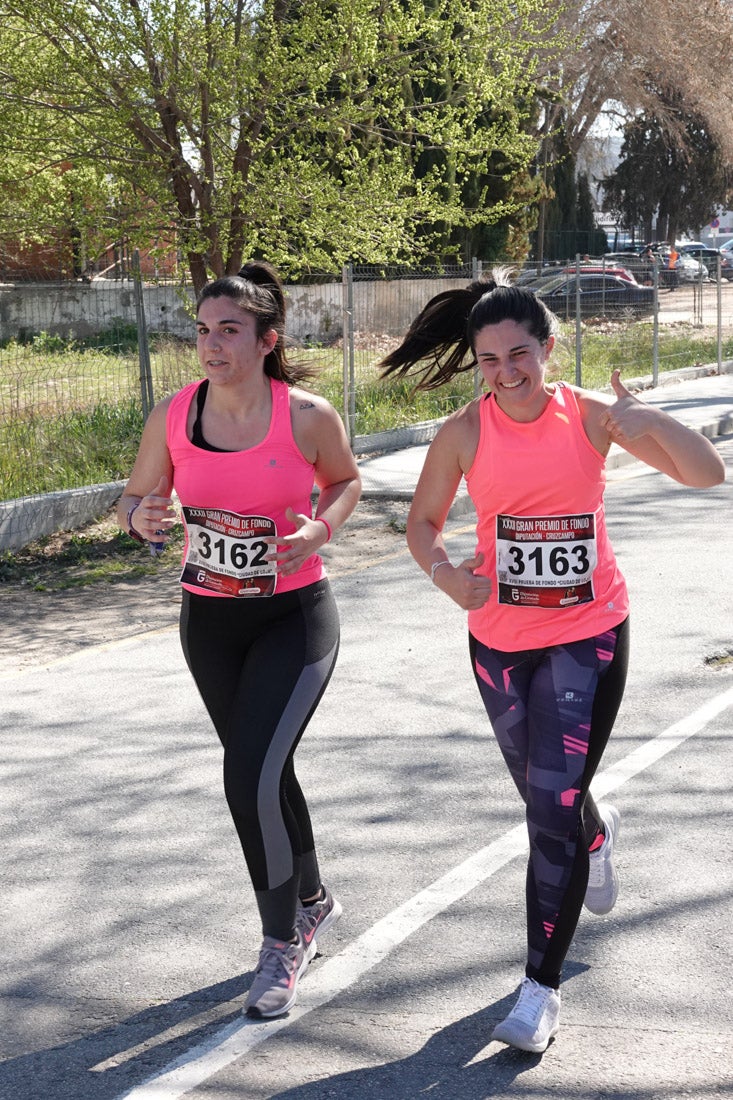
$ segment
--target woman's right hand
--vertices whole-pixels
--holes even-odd
[[[484,554],[479,552],[475,557],[463,561],[457,566],[448,565],[435,571],[434,582],[437,586],[464,610],[478,610],[487,603],[492,593],[492,582],[490,578],[475,572],[484,563]]]
[[[172,499],[169,494],[169,479],[163,476],[151,493],[145,495],[134,509],[132,516],[132,524],[135,530],[144,538],[153,543],[159,543],[167,541],[170,528],[177,522],[177,517],[172,505]]]

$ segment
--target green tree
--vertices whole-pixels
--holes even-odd
[[[539,188],[531,168],[537,153],[536,123],[537,107],[536,72],[552,51],[556,53],[567,44],[563,37],[554,32],[555,8],[527,4],[491,5],[494,22],[490,34],[477,35],[477,44],[495,71],[500,73],[505,62],[506,34],[524,43],[525,56],[523,78],[515,81],[512,99],[490,97],[471,121],[471,130],[464,132],[463,141],[440,145],[418,141],[413,162],[417,180],[436,179],[447,213],[438,221],[425,220],[417,231],[434,260],[468,262],[474,255],[488,260],[500,258],[524,259],[528,249],[529,234],[536,222]],[[431,104],[449,102],[475,94],[471,83],[475,75],[456,66],[452,53],[444,52],[428,81],[410,78],[409,97],[417,112]],[[485,136],[503,132],[515,134],[523,140],[511,143],[485,142]],[[466,23],[461,21],[454,26],[450,38],[460,41],[466,37]],[[475,5],[468,3],[462,5],[464,22]],[[426,6],[434,10],[441,7],[439,0],[433,0]],[[496,25],[501,24],[503,35],[497,34]]]
[[[545,202],[542,233],[543,241],[537,240],[537,259],[571,260],[578,254],[600,255],[607,247],[606,234],[596,228],[593,203],[587,174],[577,170],[577,159],[570,148],[564,128],[560,125],[557,131],[548,138],[548,150],[553,159],[548,158],[547,173],[548,196]]]
[[[520,105],[532,102],[538,41],[551,42],[555,7],[550,0],[159,0],[33,0],[0,0],[0,50],[4,88],[3,113],[15,117],[0,139],[0,184],[56,175],[63,162],[107,182],[128,233],[141,242],[173,233],[198,288],[209,275],[236,271],[249,255],[264,254],[291,274],[351,261],[382,262],[408,258],[431,247],[422,232],[426,224],[465,225],[496,222],[521,210],[527,197],[504,193],[479,211],[464,208],[461,190],[478,161],[496,158],[519,173],[536,152]],[[414,170],[421,156],[437,154],[424,173]],[[98,212],[98,194],[87,208]]]
[[[556,159],[552,166],[551,183],[552,194],[547,203],[545,218],[544,258],[549,259],[570,259],[576,249],[575,239],[577,226],[577,203],[576,166],[575,159],[564,146],[562,133],[556,135],[553,145]]]
[[[29,66],[27,59],[31,47],[26,39],[15,33],[5,34],[0,28],[1,70],[4,78],[0,105],[0,238],[22,248],[31,245],[65,245],[64,265],[68,273],[79,273],[85,262],[84,249],[94,251],[108,242],[105,214],[115,195],[115,188],[103,164],[92,159],[72,163],[64,154],[65,143],[56,141],[46,125],[47,117],[33,106],[31,94],[13,98],[7,72]],[[34,40],[32,44],[39,69],[54,61],[53,52]],[[54,131],[63,126],[63,113],[58,113],[54,120]],[[70,126],[67,135],[69,145],[74,141]],[[25,81],[25,89],[30,89],[30,81]]]
[[[718,144],[699,115],[685,113],[678,93],[666,91],[663,95],[668,108],[676,107],[676,123],[674,132],[657,116],[641,116],[626,125],[619,166],[604,182],[607,205],[618,213],[626,225],[641,227],[647,239],[651,239],[654,217],[666,240],[673,244],[682,232],[695,231],[714,216],[717,206],[727,204],[731,189],[730,175]],[[682,128],[682,137],[677,134],[677,126]]]

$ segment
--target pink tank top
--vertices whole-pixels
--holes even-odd
[[[475,459],[465,479],[477,512],[477,551],[484,553],[484,563],[477,572],[492,577],[493,593],[484,608],[469,612],[468,623],[471,633],[487,646],[508,652],[551,646],[598,635],[622,622],[628,616],[628,594],[607,535],[604,510],[605,460],[586,437],[575,392],[560,382],[539,419],[528,423],[516,422],[503,412],[491,394],[480,402],[480,437]]]
[[[272,398],[271,421],[267,435],[258,445],[240,452],[211,451],[195,446],[187,436],[188,414],[200,382],[191,383],[174,396],[167,410],[167,443],[174,469],[174,488],[181,502],[186,533],[181,582],[188,591],[214,596],[265,596],[297,589],[318,581],[325,575],[321,556],[311,554],[296,575],[274,577],[273,564],[264,562],[265,545],[263,536],[292,534],[296,527],[285,518],[287,507],[311,517],[314,469],[298,448],[293,435],[290,410],[290,392],[287,384],[270,378]]]

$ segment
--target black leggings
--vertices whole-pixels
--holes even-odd
[[[469,635],[470,651],[475,677],[502,753],[525,805],[530,850],[526,888],[528,952],[527,976],[554,988],[559,986],[562,966],[578,922],[588,881],[588,849],[604,826],[588,789],[609,738],[622,699],[628,662],[628,619],[614,629],[596,637],[544,649],[515,652],[493,651]]]
[[[285,940],[293,937],[297,898],[310,898],[319,891],[320,877],[308,807],[295,774],[292,756],[331,676],[339,647],[339,616],[327,579],[301,589],[264,598],[219,598],[183,592],[180,627],[184,656],[224,748],[224,789],[255,891],[264,934]]]

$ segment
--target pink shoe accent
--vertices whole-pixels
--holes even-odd
[[[593,852],[598,850],[602,845],[605,839],[605,835],[600,831],[597,836],[590,846],[588,850],[589,852]]]

